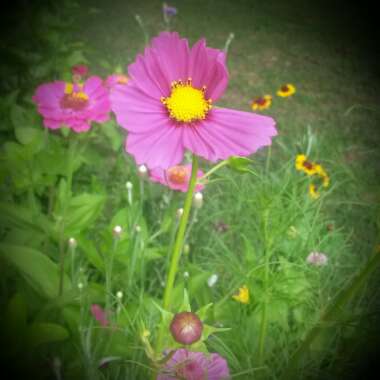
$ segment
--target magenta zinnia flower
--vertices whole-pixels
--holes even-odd
[[[94,76],[88,79],[83,83],[67,83],[63,81],[56,81],[40,85],[32,99],[37,104],[39,113],[43,116],[45,128],[55,129],[66,126],[72,129],[76,132],[84,132],[90,129],[90,123],[93,121],[101,123],[108,120],[110,109],[110,103],[107,90],[103,85],[103,81],[98,77]]]
[[[170,168],[166,170],[159,168],[152,169],[150,172],[150,178],[153,182],[157,182],[169,187],[173,190],[187,192],[190,180],[191,175],[192,165],[188,164],[186,165],[177,165]],[[197,184],[195,190],[195,191],[199,191],[203,190],[204,186],[203,184]],[[197,174],[197,178],[200,179],[204,174],[202,170],[198,170]]]
[[[186,39],[181,39],[177,33],[164,32],[152,40],[151,46],[145,49],[144,55],[139,55],[134,63],[129,66],[129,86],[115,88],[110,97],[113,110],[120,125],[129,131],[126,143],[126,150],[135,157],[137,164],[144,164],[151,168],[159,167],[166,169],[182,162],[185,149],[212,162],[234,156],[248,156],[263,146],[271,144],[271,138],[277,134],[274,120],[270,117],[213,106],[223,93],[228,83],[228,74],[225,62],[225,55],[222,51],[207,47],[204,39],[199,40],[190,50]]]
[[[174,380],[178,379],[191,380],[225,380],[230,378],[229,369],[226,360],[215,352],[207,356],[201,352],[191,352],[185,349],[178,349],[167,363],[157,378],[157,380]]]

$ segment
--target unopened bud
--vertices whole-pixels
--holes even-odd
[[[120,291],[119,290],[116,294],[116,296],[120,301],[123,297],[123,293]]]
[[[141,226],[140,225],[136,225],[135,227],[135,231],[138,233],[141,232]]]
[[[214,274],[210,276],[207,281],[209,287],[213,287],[216,283],[218,279],[218,275],[216,274]]]
[[[201,192],[197,192],[194,194],[193,203],[195,208],[201,208],[203,204],[203,194]]]
[[[70,248],[76,248],[77,244],[77,242],[75,238],[71,237],[70,239],[69,237],[68,244]]]
[[[190,252],[190,248],[189,244],[185,244],[183,250],[184,254],[188,254]]]
[[[179,208],[178,210],[177,208],[176,215],[179,220],[182,216],[184,211],[183,208]]]
[[[77,283],[79,284],[77,285],[79,290],[82,290],[84,286],[83,283],[79,282],[81,283]]]
[[[115,238],[119,238],[121,235],[123,231],[122,227],[118,225],[114,227],[113,230],[113,234]]]
[[[127,189],[128,190],[132,190],[133,186],[132,182],[128,181],[127,181],[125,185]]]
[[[183,344],[189,345],[193,343],[198,341],[201,337],[203,328],[203,324],[199,318],[195,313],[189,312],[182,312],[176,314],[173,319],[170,325],[170,330],[173,337],[176,342]]]
[[[144,165],[140,165],[138,168],[138,174],[140,177],[141,178],[146,178],[148,173],[148,170],[146,166]]]
[[[185,271],[183,274],[184,278],[189,278],[189,272]]]

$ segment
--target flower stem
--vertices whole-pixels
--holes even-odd
[[[325,326],[337,321],[340,313],[344,307],[355,295],[368,279],[380,263],[380,253],[376,253],[373,257],[369,259],[366,265],[335,299],[321,316],[319,321],[308,333],[303,341],[296,350],[291,357],[288,365],[280,379],[285,380],[296,379],[296,373],[299,363],[303,356],[307,351],[310,345],[319,334],[324,330]]]
[[[205,179],[210,176],[210,175],[218,170],[224,166],[226,166],[228,164],[228,160],[223,160],[225,161],[222,161],[216,165],[206,173],[198,180],[201,181]]]
[[[265,298],[262,311],[261,320],[260,332],[259,337],[259,341],[258,364],[260,367],[263,363],[264,349],[266,332],[267,328],[267,315],[268,293],[269,271],[269,253],[270,249],[268,239],[268,226],[269,210],[264,211],[264,239],[265,247],[264,256],[264,278]]]
[[[169,309],[171,302],[171,296],[173,288],[175,277],[178,269],[178,265],[180,256],[182,249],[184,238],[189,217],[191,208],[194,190],[196,185],[197,177],[198,165],[198,161],[197,156],[193,155],[192,169],[190,182],[188,190],[185,201],[183,214],[181,218],[178,230],[172,255],[165,290],[164,294],[163,309]]]
[[[179,225],[169,266],[169,270],[166,282],[163,301],[163,308],[167,310],[171,307],[171,298],[176,274],[178,270],[178,265],[183,245],[187,225],[190,213],[192,203],[193,195],[197,180],[198,164],[198,158],[194,155],[193,155],[191,176],[187,193],[184,206],[184,210]],[[156,344],[156,351],[160,348],[164,332],[161,324]]]

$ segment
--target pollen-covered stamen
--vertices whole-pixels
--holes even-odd
[[[166,172],[167,180],[172,183],[179,185],[186,183],[186,182],[188,178],[188,171],[186,167],[184,166],[179,165],[169,168]]]
[[[76,84],[76,88],[74,90],[74,85],[71,83],[67,83],[65,87],[65,95],[61,98],[60,103],[61,107],[67,109],[71,109],[77,111],[83,110],[88,104],[89,97],[86,93],[82,91],[84,85]]]
[[[165,105],[168,110],[170,118],[180,122],[190,122],[205,119],[206,116],[211,107],[212,100],[205,98],[206,87],[204,85],[201,90],[193,87],[191,78],[188,78],[185,83],[181,80],[172,82],[171,87],[171,93],[169,97],[165,98],[161,98],[161,102]]]

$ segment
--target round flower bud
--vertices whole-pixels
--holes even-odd
[[[196,192],[194,195],[193,201],[195,209],[196,208],[201,208],[203,204],[203,194],[200,192]]]
[[[189,272],[185,271],[183,274],[184,278],[189,278]]]
[[[182,216],[184,211],[183,208],[179,208],[178,210],[177,208],[176,215],[179,220]]]
[[[218,275],[217,274],[213,274],[208,278],[207,282],[209,287],[213,287],[216,283],[218,279]]]
[[[135,227],[135,231],[138,233],[141,232],[141,226],[140,225],[136,225]]]
[[[79,290],[82,290],[84,286],[83,283],[79,282],[78,285],[77,284]]]
[[[71,237],[70,239],[69,237],[68,244],[70,248],[76,248],[77,244],[77,242],[75,238]]]
[[[146,178],[148,173],[147,167],[144,165],[140,165],[138,168],[138,175],[142,178]]]
[[[188,254],[190,252],[190,248],[189,244],[185,244],[183,250],[184,254]]]
[[[127,180],[125,187],[126,185],[127,190],[132,190],[133,186],[132,182],[128,181]]]
[[[123,231],[122,227],[118,225],[113,228],[113,233],[114,237],[119,238],[121,235]]]
[[[203,324],[199,318],[195,313],[189,312],[183,312],[175,314],[170,325],[170,330],[173,337],[175,341],[182,344],[189,345],[198,341],[201,337],[203,328]]]
[[[123,293],[120,291],[119,290],[116,294],[116,296],[120,301],[123,297]]]

